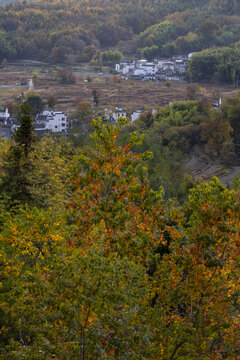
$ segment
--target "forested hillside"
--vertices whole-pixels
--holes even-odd
[[[143,151],[152,151],[153,157],[146,161],[148,170],[148,175],[151,188],[156,190],[163,185],[165,198],[176,198],[182,202],[185,200],[189,189],[197,184],[194,176],[210,166],[212,164],[217,164],[218,175],[226,173],[226,168],[230,165],[235,166],[239,166],[240,140],[239,119],[240,97],[224,100],[221,109],[213,110],[211,104],[207,100],[196,101],[190,100],[182,102],[177,102],[159,109],[154,117],[150,112],[144,112],[133,124],[129,124],[125,129],[124,135],[122,135],[125,140],[129,131],[137,131],[144,136],[143,142],[140,148]],[[196,167],[193,165],[187,166],[195,153],[204,161]]]
[[[143,139],[135,130],[124,139],[126,120],[120,118],[118,123],[102,125],[101,120],[94,120],[91,146],[74,149],[66,139],[47,137],[40,140],[33,134],[31,108],[26,102],[20,106],[19,120],[21,124],[9,142],[0,140],[0,209],[0,263],[1,267],[0,308],[0,360],[48,360],[53,359],[68,360],[154,360],[199,359],[206,360],[237,359],[240,351],[240,309],[239,264],[240,224],[239,179],[233,188],[227,189],[215,177],[211,182],[199,184],[192,189],[186,202],[182,207],[174,199],[165,200],[163,188],[151,189],[148,179],[146,163],[153,155],[148,151],[142,152],[140,147]],[[142,122],[146,129],[161,132],[164,127],[177,126],[198,126],[202,114],[208,114],[198,103],[189,102],[168,107],[158,113],[155,119]],[[239,99],[234,99],[223,109],[223,114],[229,114],[229,118],[220,120],[227,128],[239,105]],[[209,134],[215,135],[206,117],[205,140]],[[234,133],[239,137],[239,129]],[[156,148],[156,137],[153,142]]]
[[[149,58],[156,56],[169,56],[173,54],[185,54],[193,51],[197,51],[214,46],[226,46],[240,40],[239,29],[240,25],[240,6],[238,1],[231,0],[227,1],[220,0],[182,1],[178,0],[164,1],[156,1],[152,0],[140,1],[118,0],[113,2],[109,0],[93,1],[82,0],[78,1],[69,0],[63,1],[48,1],[19,2],[0,7],[0,58],[15,59],[27,58],[57,62],[72,61],[89,61],[93,59],[99,59],[102,50],[116,47],[129,55],[143,55]]]

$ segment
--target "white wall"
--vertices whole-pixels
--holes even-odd
[[[8,109],[7,107],[4,111],[0,111],[0,118],[4,118],[6,121],[10,116],[10,112],[9,114]]]
[[[142,112],[143,111],[139,110],[134,112],[131,114],[131,121],[133,122],[138,119],[140,115]]]
[[[46,124],[46,129],[50,130],[53,132],[66,132],[67,128],[67,118],[65,114],[61,112],[53,112],[51,117],[48,117]]]

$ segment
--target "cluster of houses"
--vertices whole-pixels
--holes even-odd
[[[67,133],[68,131],[67,117],[64,112],[60,111],[56,111],[49,109],[42,112],[35,117],[33,124],[36,134],[41,136],[45,133]],[[0,109],[0,137],[5,138],[10,138],[12,133],[17,129],[20,125],[19,121],[15,118],[11,117],[9,112],[7,108],[3,110]],[[118,107],[110,110],[106,108],[103,115],[103,120],[110,122],[116,122],[119,117],[126,118],[127,114],[122,108]],[[131,121],[133,122],[138,119],[143,110],[135,110],[130,116]]]
[[[34,120],[33,125],[35,129],[36,134],[41,135],[47,132],[52,133],[67,133],[67,116],[61,111],[48,110],[44,110],[42,113],[37,115]],[[19,121],[15,118],[11,117],[9,112],[7,108],[0,111],[0,137],[6,138],[10,138],[12,133],[20,126]]]
[[[116,109],[110,110],[106,108],[104,110],[103,120],[107,121],[108,122],[115,122],[117,121],[119,117],[125,118],[128,117],[127,113],[122,108],[118,107],[114,108]],[[133,122],[138,119],[142,112],[142,110],[137,110],[133,112],[132,112],[130,116],[131,122]]]
[[[18,119],[10,117],[10,112],[9,114],[8,108],[4,109],[0,109],[0,137],[6,138],[10,138],[11,136],[11,134],[19,125]]]
[[[192,52],[187,56],[174,56],[171,60],[167,59],[155,59],[151,63],[146,60],[140,60],[129,62],[123,62],[116,64],[115,69],[116,72],[121,75],[122,78],[126,79],[143,80],[164,81],[168,80],[175,81],[179,81],[184,78],[184,75],[187,70],[189,58],[194,54]]]

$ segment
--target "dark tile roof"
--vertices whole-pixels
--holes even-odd
[[[12,131],[8,128],[5,128],[1,127],[0,130],[0,136],[1,138],[10,139],[12,135],[11,132]]]

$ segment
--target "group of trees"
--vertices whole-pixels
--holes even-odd
[[[221,12],[217,6],[219,4],[212,2],[205,2],[200,8],[190,9],[167,16],[164,20],[157,24],[147,28],[136,37],[135,44],[141,51],[144,57],[151,59],[156,56],[160,56],[171,57],[172,55],[187,54],[191,52],[195,52],[212,47],[224,47],[239,41],[239,7],[235,3],[235,17],[230,11],[223,13],[224,5]]]
[[[197,148],[208,157],[209,163],[214,162],[225,165],[227,164],[238,165],[240,135],[240,131],[238,123],[240,100],[238,97],[223,101],[222,107],[217,110],[213,110],[211,104],[205,99],[199,101],[189,100],[182,102],[176,102],[163,108],[159,109],[155,116],[148,112],[143,112],[139,118],[132,124],[127,125],[125,132],[122,136],[124,140],[127,135],[128,131],[137,131],[144,135],[144,139],[140,149],[143,151],[150,150],[153,154],[153,158],[148,160],[148,174],[151,187],[156,190],[163,184],[165,197],[177,197],[180,202],[184,200],[189,188],[193,187],[195,182],[191,174],[195,169],[185,169],[185,164]]]
[[[113,3],[108,0],[104,0],[100,7],[98,1],[89,2],[88,0],[81,0],[79,3],[71,0],[66,2],[59,1],[26,3],[22,2],[7,5],[0,9],[1,14],[0,19],[0,58],[4,57],[8,59],[20,58],[47,59],[54,62],[62,62],[73,58],[78,61],[90,61],[94,56],[98,57],[102,48],[111,47],[115,46],[121,40],[131,39],[132,35],[138,31],[142,31],[146,27],[157,21],[157,17],[160,12],[159,5],[152,3],[137,3],[129,1],[122,6],[122,2],[119,0]]]
[[[240,76],[240,43],[235,45],[235,46],[204,50],[198,53],[193,55],[190,60],[189,69],[193,79],[199,80],[208,79],[217,79],[225,82],[237,84],[238,80]]]
[[[63,70],[59,70],[56,74],[56,78],[60,84],[74,84],[76,81],[76,77],[73,72],[67,69],[61,69]]]
[[[102,53],[102,62],[105,64],[115,64],[120,62],[123,58],[123,54],[121,52],[117,51],[106,51]]]
[[[240,350],[239,334],[240,324],[239,254],[240,230],[239,183],[235,189],[228,190],[216,179],[191,190],[189,198],[183,207],[171,201],[164,201],[162,188],[150,190],[145,163],[153,155],[148,151],[140,154],[137,150],[144,139],[135,132],[129,134],[122,145],[126,120],[120,119],[117,124],[102,124],[101,119],[93,122],[94,132],[92,136],[95,150],[87,148],[73,150],[67,142],[48,137],[41,140],[36,139],[32,131],[30,108],[25,102],[20,109],[20,126],[8,145],[2,141],[0,150],[1,162],[0,186],[1,190],[0,244],[1,248],[0,333],[0,360],[17,359],[41,360],[52,359],[161,359],[167,360],[184,359],[236,359]]]
[[[150,0],[146,1],[118,1],[103,0],[100,7],[98,1],[82,0],[78,2],[72,0],[64,1],[55,0],[50,2],[46,1],[23,2],[11,3],[0,8],[0,62],[5,58],[8,60],[29,58],[59,63],[67,61],[71,62],[76,61],[85,62],[102,59],[104,63],[113,62],[121,58],[121,52],[106,49],[116,48],[132,55],[143,55],[150,59],[155,56],[170,56],[174,54],[184,54],[215,46],[226,46],[239,40],[239,19],[240,13],[238,1],[231,1],[231,6],[226,6],[225,1],[193,0],[187,2],[179,0],[163,1]]]

